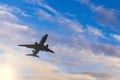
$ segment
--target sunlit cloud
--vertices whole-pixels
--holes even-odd
[[[94,77],[99,78],[98,80],[116,80],[115,75],[112,74],[107,72],[83,72],[83,74],[88,74]]]
[[[9,67],[4,66],[3,68],[0,68],[0,75],[1,75],[0,79],[3,80],[8,80],[13,79],[17,76],[13,74],[17,74],[13,72],[15,71],[10,67],[7,65]]]
[[[66,73],[60,69],[56,66],[51,64],[44,61],[42,61],[38,59],[33,59],[29,57],[23,55],[23,53],[24,53],[26,52],[18,51],[17,49],[17,51],[3,44],[0,44],[0,46],[3,46],[3,48],[0,48],[6,52],[1,54],[0,55],[3,58],[0,58],[0,60],[4,60],[4,62],[0,64],[3,64],[1,65],[0,66],[1,74],[3,74],[7,76],[7,78],[4,76],[0,77],[2,79],[8,80],[11,79],[22,79],[31,80],[35,79],[37,80],[42,79],[46,80],[50,79],[54,80],[55,79],[59,80],[64,79],[68,80],[79,79],[84,79],[89,80],[89,79],[93,80],[97,80],[95,78],[90,76],[86,74],[85,75],[81,74],[73,75],[75,74]],[[29,74],[30,73],[25,72],[26,68],[28,72],[33,72]],[[9,71],[11,72],[6,72],[6,70]],[[17,57],[18,56],[20,57]],[[7,67],[4,67],[5,66]]]

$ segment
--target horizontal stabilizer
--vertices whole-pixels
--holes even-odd
[[[39,57],[39,56],[32,54],[25,54],[28,56]]]

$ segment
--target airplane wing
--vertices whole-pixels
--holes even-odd
[[[36,46],[32,45],[17,45],[20,46],[30,48],[34,48]]]
[[[55,52],[53,51],[47,47],[44,47],[43,51],[45,51],[53,53]]]

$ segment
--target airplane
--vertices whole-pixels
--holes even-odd
[[[25,54],[29,56],[40,57],[37,55],[39,51],[45,51],[53,53],[55,52],[48,48],[49,45],[48,44],[44,45],[45,41],[47,40],[48,34],[45,34],[42,38],[39,43],[37,42],[36,42],[33,44],[21,44],[17,46],[20,46],[30,48],[31,48],[35,49],[31,51],[34,53],[30,54]]]

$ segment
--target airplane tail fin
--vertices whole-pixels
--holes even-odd
[[[25,55],[30,56],[39,57],[39,56],[32,54],[27,54]]]

